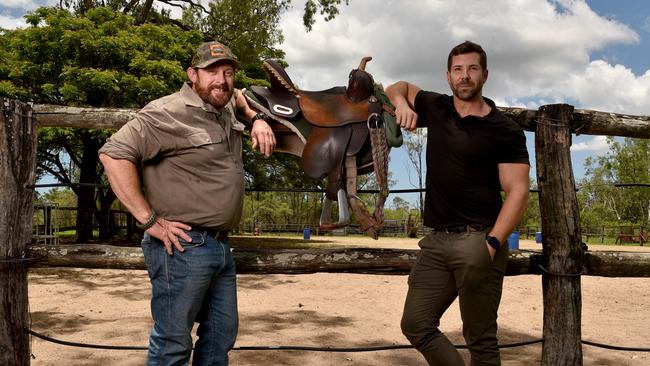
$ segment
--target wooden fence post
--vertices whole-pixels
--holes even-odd
[[[4,322],[0,329],[0,365],[21,366],[30,364],[30,349],[28,327],[27,261],[25,261],[26,245],[31,242],[33,214],[33,202],[37,145],[37,130],[35,121],[32,117],[32,107],[22,102],[0,98],[0,171],[0,257],[0,319]]]
[[[581,324],[581,281],[580,274],[583,266],[579,220],[579,214],[570,154],[573,107],[565,104],[545,105],[539,109],[535,143],[538,185],[540,192],[540,208],[542,220],[543,248],[547,272],[542,277],[544,311],[542,362],[542,366],[571,365],[582,365]]]

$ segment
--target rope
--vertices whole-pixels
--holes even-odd
[[[546,268],[539,264],[537,266],[542,270],[543,274],[547,275],[563,277],[579,277],[583,274],[582,273],[572,274],[561,273],[551,272],[546,269]]]
[[[586,345],[602,348],[607,349],[624,351],[645,352],[650,352],[650,348],[634,347],[628,347],[618,346],[603,344],[585,340],[581,340],[582,343]]]
[[[136,346],[121,346],[105,345],[91,344],[76,342],[67,341],[56,339],[34,331],[29,328],[28,333],[36,337],[49,342],[62,345],[74,347],[85,348],[103,349],[116,350],[148,350],[148,347]]]
[[[24,262],[35,261],[39,259],[37,258],[9,257],[5,257],[7,258],[0,258],[0,263],[20,263]]]
[[[292,345],[290,346],[240,346],[231,348],[234,351],[300,351],[323,352],[343,352],[347,353],[364,352],[372,352],[389,350],[410,349],[415,347],[411,345],[391,345],[360,347],[331,347],[299,346]],[[148,347],[142,346],[121,346],[92,344],[60,340],[28,329],[29,334],[48,342],[74,347],[115,350],[148,350]],[[604,344],[586,340],[581,340],[581,343],[590,346],[613,350],[635,352],[650,352],[650,348],[642,347],[629,347]],[[517,342],[498,344],[498,349],[513,348],[535,344],[544,342],[544,338],[540,338]],[[453,345],[458,349],[467,349],[467,345]]]
[[[545,117],[544,118],[538,117],[535,122],[539,125],[551,126],[554,127],[571,128],[571,126],[566,124],[554,123],[549,123],[545,121],[554,122],[565,122],[564,120]]]
[[[20,254],[22,255],[12,257],[8,257],[0,258],[0,263],[20,263],[39,260],[37,259],[39,258],[25,257],[25,253]]]
[[[359,347],[329,347],[301,346],[291,345],[289,346],[239,346],[231,348],[234,351],[300,351],[345,353],[372,352],[389,350],[410,349],[415,347],[411,345],[390,345]],[[148,350],[148,347],[140,346],[121,346],[92,344],[60,340],[37,332],[30,329],[26,332],[36,337],[49,342],[73,347],[86,348],[117,350]],[[510,348],[524,346],[543,342],[543,339],[533,339],[531,340],[502,344],[497,347],[501,348]],[[455,348],[462,349],[467,349],[467,345],[454,345]]]

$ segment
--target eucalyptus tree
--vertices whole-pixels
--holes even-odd
[[[289,1],[252,1],[218,0],[203,6],[200,2],[184,1],[156,1],[156,3],[183,7],[183,18],[171,19],[169,9],[155,8],[150,0],[110,0],[101,2],[90,0],[61,0],[58,7],[40,8],[25,16],[28,28],[0,31],[0,95],[41,103],[75,106],[108,107],[142,107],[149,101],[178,90],[186,78],[185,70],[197,45],[204,40],[219,39],[232,44],[233,51],[241,56],[243,67],[236,75],[236,87],[246,87],[252,84],[266,84],[260,62],[266,58],[282,58],[285,54],[277,47],[283,40],[278,26],[281,13],[289,7]],[[109,234],[107,226],[109,209],[115,198],[111,190],[97,189],[87,184],[104,184],[101,167],[97,162],[97,150],[113,131],[51,128],[41,130],[39,140],[39,174],[48,173],[63,183],[85,183],[71,188],[78,197],[77,240],[84,243],[92,237],[92,213],[100,224],[100,237],[105,240]],[[270,159],[259,159],[247,145],[244,160],[247,180],[250,187],[275,186],[314,187],[323,183],[306,180],[300,173],[299,160],[286,155],[277,155]],[[312,24],[315,13],[320,9],[326,20],[334,16],[339,1],[320,1],[305,8],[306,26]]]
[[[608,153],[603,156],[587,159],[585,164],[586,168],[585,178],[580,185],[579,197],[582,204],[581,219],[585,224],[615,224],[622,223],[643,225],[647,226],[650,221],[650,187],[640,187],[626,186],[625,183],[633,183],[650,184],[650,140],[644,139],[625,138],[621,143],[609,137],[608,142],[610,149]]]
[[[151,24],[135,25],[132,17],[104,7],[95,7],[81,14],[74,14],[67,10],[54,8],[40,8],[25,16],[28,27],[5,32],[1,35],[2,53],[5,57],[0,75],[0,94],[35,102],[74,106],[107,107],[141,107],[149,101],[176,91],[186,78],[184,68],[189,62],[193,51],[203,38],[199,31],[187,31],[173,25]],[[39,170],[53,175],[59,182],[71,184],[76,181],[86,185],[72,185],[72,189],[78,197],[77,240],[84,243],[92,238],[93,213],[100,224],[101,237],[105,239],[108,234],[106,226],[108,210],[115,198],[110,190],[99,190],[87,184],[104,184],[101,168],[97,159],[97,151],[112,131],[86,129],[44,128],[39,131]]]

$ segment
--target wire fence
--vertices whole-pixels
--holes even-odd
[[[62,207],[54,203],[38,203],[34,205],[33,242],[41,244],[57,244],[59,236],[70,235],[76,228],[76,222],[79,211],[77,207]],[[288,221],[279,223],[250,220],[243,220],[233,232],[237,234],[282,234],[303,235],[307,228],[312,236],[331,235],[335,236],[364,235],[358,224],[352,224],[335,230],[321,231],[318,221],[293,223]],[[582,240],[589,243],[616,244],[637,244],[644,245],[648,240],[648,228],[643,225],[617,225],[613,226],[581,226]],[[408,219],[386,219],[380,233],[381,237],[423,237],[430,233],[431,229],[425,226],[422,221],[414,222]],[[108,232],[113,236],[121,236],[130,239],[134,239],[142,233],[135,226],[135,220],[129,212],[124,210],[110,210],[108,216]],[[541,226],[529,225],[515,228],[521,239],[540,241],[541,231]],[[100,224],[95,213],[100,211],[93,211],[93,228],[98,229]]]

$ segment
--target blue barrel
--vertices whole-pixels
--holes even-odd
[[[309,228],[305,228],[303,231],[303,236],[304,240],[309,240],[311,236],[311,229]]]
[[[519,241],[520,235],[518,231],[513,231],[507,240],[509,249],[511,250],[515,250],[519,249]]]
[[[537,243],[541,243],[543,242],[542,237],[542,233],[540,232],[536,232],[535,237],[536,244]]]

